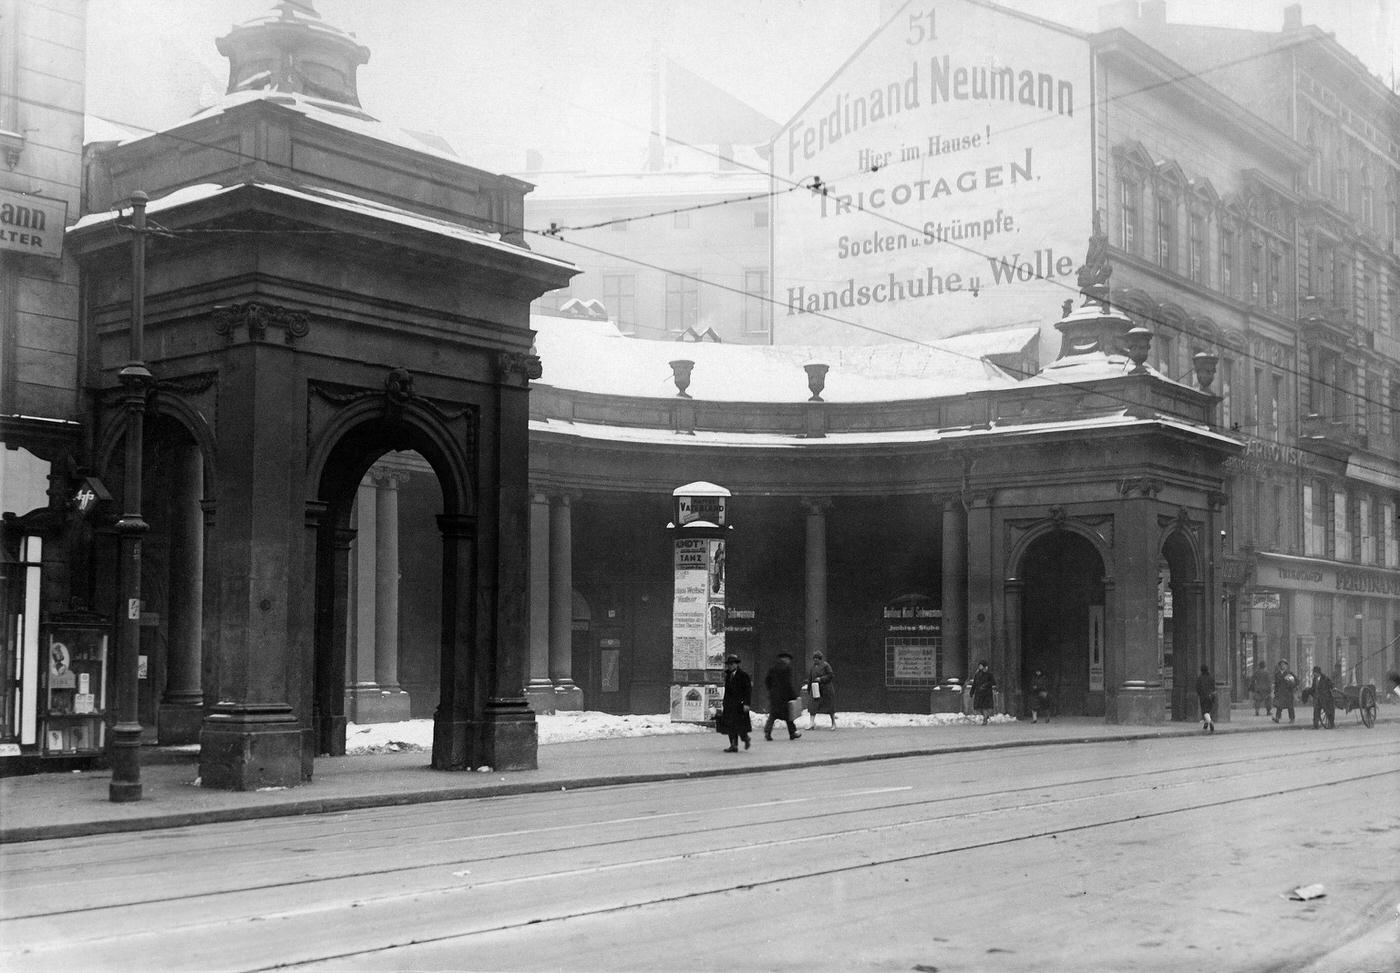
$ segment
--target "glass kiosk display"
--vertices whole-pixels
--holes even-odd
[[[41,699],[42,734],[40,740],[45,756],[91,755],[101,751],[105,744],[106,698],[109,633],[105,623],[54,624],[46,633],[44,662],[45,684]]]

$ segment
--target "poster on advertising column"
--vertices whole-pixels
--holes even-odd
[[[1063,300],[1077,295],[1076,276],[1092,226],[1092,188],[1090,50],[1085,36],[1028,16],[968,0],[912,1],[873,34],[775,137],[771,161],[774,186],[773,250],[774,340],[780,343],[863,344],[901,339],[924,340],[1035,323],[1042,328],[1042,344],[1052,351],[1059,344],[1052,326]]]
[[[725,601],[725,541],[721,539],[707,540],[707,566],[708,580],[706,595],[705,668],[714,671],[723,670],[726,649],[726,637],[727,619]]]
[[[709,541],[699,538],[678,538],[675,542],[674,590],[672,620],[673,669],[698,670],[706,668],[706,652],[708,617],[709,559]]]

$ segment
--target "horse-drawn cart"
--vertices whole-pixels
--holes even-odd
[[[1339,709],[1346,713],[1356,710],[1363,725],[1370,729],[1375,725],[1377,714],[1377,692],[1375,686],[1369,684],[1364,686],[1350,685],[1342,689],[1332,688],[1332,695],[1334,706],[1333,710],[1324,710],[1323,717],[1329,729],[1335,725],[1335,710]],[[1307,704],[1311,703],[1312,687],[1306,687],[1302,694],[1302,703]]]

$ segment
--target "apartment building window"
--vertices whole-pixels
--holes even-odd
[[[1259,304],[1262,295],[1263,283],[1263,244],[1258,241],[1251,241],[1250,246],[1249,281],[1249,298],[1251,303]]]
[[[1168,195],[1158,194],[1155,199],[1157,242],[1157,263],[1167,270],[1176,270],[1176,201]]]
[[[1234,279],[1233,272],[1236,260],[1236,235],[1234,229],[1222,227],[1220,233],[1220,279],[1222,292],[1228,296],[1234,296]]]
[[[1309,152],[1309,159],[1306,176],[1308,189],[1315,193],[1320,193],[1321,181],[1321,155],[1317,147],[1314,129],[1310,126],[1307,131],[1306,142]]]
[[[1310,275],[1310,284],[1313,295],[1328,299],[1334,299],[1335,250],[1329,243],[1320,239],[1314,239],[1313,264]]]
[[[687,229],[691,227],[691,213],[687,211],[673,213],[673,228],[678,229]]]
[[[1358,296],[1361,305],[1358,311],[1358,322],[1362,328],[1374,332],[1376,325],[1376,279],[1368,267],[1363,273],[1362,287]]]
[[[753,226],[756,228],[763,228],[769,226],[769,211],[765,208],[754,212],[753,217]]]
[[[1218,363],[1217,370],[1217,386],[1221,401],[1219,407],[1222,427],[1227,429],[1232,428],[1233,423],[1232,396],[1232,383],[1233,361],[1222,357]]]
[[[1373,518],[1374,503],[1369,495],[1363,495],[1358,498],[1358,521],[1360,533],[1360,561],[1365,564],[1377,564],[1376,527]]]
[[[1277,249],[1270,247],[1267,253],[1267,306],[1271,309],[1278,310],[1282,304],[1283,254]]]
[[[1335,390],[1335,401],[1332,415],[1334,419],[1344,422],[1349,429],[1356,427],[1356,405],[1355,401],[1358,389],[1358,371],[1355,365],[1342,361],[1339,366],[1338,380]]]
[[[1130,253],[1136,253],[1139,224],[1139,215],[1138,202],[1140,193],[1139,186],[1133,182],[1123,180],[1120,184],[1120,238],[1123,249]]]
[[[1281,428],[1281,409],[1284,396],[1283,389],[1284,377],[1278,373],[1271,373],[1269,377],[1268,416],[1268,428],[1276,439]]]
[[[1304,554],[1310,556],[1325,557],[1327,552],[1326,537],[1327,514],[1326,503],[1328,492],[1323,481],[1310,481],[1303,484],[1303,506]]]
[[[1158,370],[1169,378],[1174,377],[1176,367],[1175,354],[1176,343],[1172,337],[1159,332],[1154,337],[1152,344],[1157,356],[1156,366]]]
[[[1397,528],[1397,506],[1395,500],[1387,500],[1382,506],[1382,530],[1384,553],[1384,566],[1388,568],[1400,567],[1400,539]]]
[[[1333,555],[1336,560],[1345,561],[1352,560],[1352,537],[1347,494],[1341,490],[1333,490],[1333,530],[1335,550]]]
[[[1371,420],[1375,416],[1374,427],[1380,440],[1385,435],[1384,418],[1385,408],[1382,383],[1379,376],[1371,374],[1365,377],[1363,399],[1358,410],[1358,432],[1368,437],[1373,427]]]
[[[768,285],[768,271],[761,269],[753,269],[744,271],[744,296],[743,329],[746,334],[767,334],[771,327],[771,304]]]
[[[603,274],[603,301],[621,331],[630,334],[636,331],[636,276],[632,274]]]
[[[1360,191],[1360,220],[1365,227],[1370,228],[1374,227],[1374,193],[1368,167],[1362,166],[1359,175]]]
[[[1192,281],[1202,284],[1206,284],[1207,255],[1206,251],[1207,229],[1207,222],[1204,214],[1193,213],[1191,217],[1189,242],[1190,252],[1189,274]]]
[[[668,331],[681,332],[698,324],[698,273],[690,275],[668,273],[666,277],[666,319]]]
[[[1336,175],[1334,181],[1334,200],[1343,211],[1349,210],[1350,204],[1351,175],[1347,167],[1345,155],[1339,150],[1336,155]]]

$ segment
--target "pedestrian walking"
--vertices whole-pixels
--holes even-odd
[[[1196,689],[1203,721],[1203,731],[1213,733],[1214,729],[1213,714],[1217,701],[1215,680],[1211,674],[1207,665],[1202,665],[1196,681]]]
[[[1260,715],[1260,705],[1264,705],[1264,716],[1272,716],[1272,681],[1265,662],[1259,661],[1250,681],[1250,689],[1256,716]]]
[[[1313,729],[1323,728],[1330,729],[1335,727],[1335,701],[1333,695],[1333,682],[1318,666],[1314,666],[1312,672],[1312,681],[1307,691],[1311,696],[1313,707]]]
[[[994,705],[994,691],[997,687],[997,683],[986,662],[980,660],[971,681],[972,708],[981,716],[983,725],[988,724]]]
[[[831,729],[835,730],[837,725],[836,702],[834,687],[834,672],[821,651],[814,651],[806,683],[809,696],[809,730],[816,730],[816,716],[820,713],[828,714],[831,721]]]
[[[1290,725],[1295,721],[1294,698],[1294,693],[1297,686],[1297,676],[1290,670],[1288,660],[1280,660],[1275,670],[1273,682],[1274,704],[1273,722],[1279,723],[1284,709],[1288,711]]]
[[[730,745],[723,752],[738,752],[738,744],[741,739],[745,750],[749,749],[752,726],[750,716],[752,689],[752,679],[741,667],[738,655],[730,654],[725,658],[725,681],[720,713],[716,722],[717,731],[727,735]]]
[[[773,725],[780,719],[786,723],[790,739],[794,740],[800,737],[793,719],[791,701],[800,697],[793,684],[792,655],[783,651],[764,677],[769,699],[769,711],[764,728],[765,740],[771,741]]]
[[[1041,714],[1044,714],[1044,719],[1047,724],[1050,720],[1049,711],[1049,686],[1047,678],[1042,670],[1036,668],[1028,687],[1028,700],[1032,715],[1032,722],[1037,723]]]

